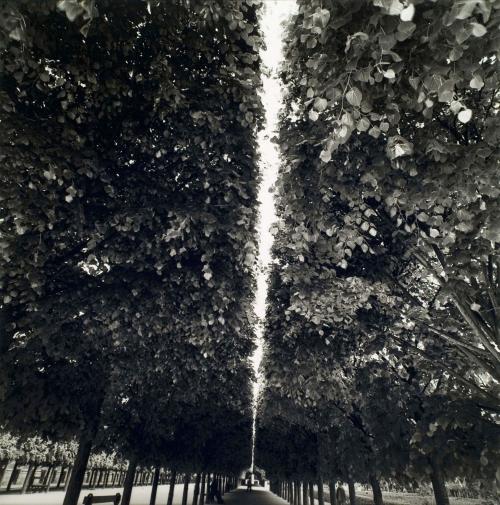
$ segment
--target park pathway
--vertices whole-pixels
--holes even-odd
[[[254,487],[251,492],[247,492],[245,488],[240,488],[224,495],[224,505],[289,505],[286,501],[278,497],[269,491],[262,488]]]
[[[244,488],[240,488],[224,495],[224,505],[288,505],[287,502],[276,496],[270,492],[261,488],[254,488],[251,492],[247,492]],[[0,495],[0,505],[61,505],[64,497],[64,492],[51,492],[49,493],[43,493]],[[149,505],[151,489],[148,485],[134,488],[132,495],[131,505]],[[168,490],[168,485],[163,485],[158,487],[158,493],[156,503],[158,505],[166,505]],[[92,492],[96,495],[109,495],[118,492],[122,493],[122,488],[93,489]],[[182,484],[178,484],[175,489],[173,505],[180,505],[182,500]],[[188,504],[192,504],[192,493],[195,486],[191,484],[188,499]],[[77,504],[81,505],[84,497],[90,492],[84,489]]]

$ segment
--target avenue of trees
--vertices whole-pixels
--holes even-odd
[[[91,452],[103,450],[129,462],[122,503],[128,505],[136,467],[147,466],[196,475],[199,490],[201,474],[235,475],[250,462],[252,431],[252,371],[248,359],[254,349],[252,299],[254,286],[256,199],[258,180],[256,135],[263,118],[259,96],[261,35],[257,23],[258,0],[183,1],[75,0],[5,0],[0,9],[0,427],[22,439],[38,436],[53,443],[76,441],[74,463],[63,505],[76,505]]]
[[[256,135],[262,124],[259,0],[2,0],[0,8],[0,464],[17,459],[30,463],[55,462],[72,467],[63,505],[76,505],[87,470],[124,466],[122,505],[129,505],[137,469],[154,469],[151,505],[162,474],[174,485],[182,474],[185,505],[188,482],[195,481],[194,505],[204,505],[203,490],[213,475],[230,481],[251,462],[253,428],[251,355],[254,350],[257,193],[259,181]],[[257,410],[256,463],[266,470],[274,491],[296,505],[325,501],[324,483],[334,505],[338,481],[349,484],[351,505],[355,505],[354,482],[372,486],[375,505],[383,505],[381,482],[405,486],[432,485],[437,505],[449,505],[446,483],[458,477],[477,484],[485,494],[497,492],[500,480],[500,323],[499,50],[500,0],[302,0],[285,33],[285,58],[280,74],[285,96],[277,138],[283,158],[276,187],[277,213],[265,328],[264,385]]]
[[[481,486],[486,494],[500,485],[500,370],[499,305],[500,301],[499,66],[500,1],[492,0],[299,0],[298,14],[294,16],[285,36],[285,59],[280,74],[285,91],[278,138],[282,159],[277,187],[277,214],[266,324],[263,369],[265,383],[259,406],[256,461],[272,478],[274,490],[296,505],[309,503],[313,483],[323,504],[323,483],[329,483],[332,504],[337,482],[348,483],[354,501],[354,482],[372,486],[375,505],[383,505],[380,481],[406,484],[431,483],[437,505],[448,505],[446,482],[459,477]]]

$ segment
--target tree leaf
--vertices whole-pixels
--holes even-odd
[[[323,98],[317,97],[314,102],[314,106],[313,104],[314,109],[318,111],[318,112],[322,112],[326,109],[328,104],[327,100]]]
[[[438,100],[441,102],[450,102],[453,100],[454,94],[454,82],[452,79],[448,79],[442,83],[438,90]]]
[[[396,135],[389,138],[387,142],[386,153],[388,157],[392,160],[400,157],[407,156],[413,154],[413,144],[411,143],[401,136]]]
[[[411,3],[405,8],[401,11],[400,16],[401,20],[406,22],[408,21],[412,21],[413,18],[415,13],[415,8],[413,4]]]
[[[479,23],[475,22],[471,23],[472,30],[472,34],[476,37],[483,37],[487,32],[487,30],[485,26]]]
[[[324,163],[328,163],[331,160],[332,154],[330,151],[326,150],[322,150],[320,154],[320,158]]]
[[[318,112],[312,109],[309,112],[309,118],[310,120],[316,122],[319,117],[319,116]]]
[[[362,117],[357,123],[356,125],[356,129],[359,131],[363,132],[368,131],[368,130],[370,127],[370,122],[366,117]]]
[[[361,104],[362,98],[362,92],[357,87],[353,87],[347,92],[346,97],[347,101],[352,105],[358,108]]]
[[[482,78],[479,74],[476,74],[471,80],[469,84],[470,87],[474,89],[478,89],[479,90],[483,88],[484,84],[484,82]]]
[[[459,121],[463,123],[466,123],[470,121],[472,117],[472,110],[467,108],[467,109],[462,110],[457,116]]]

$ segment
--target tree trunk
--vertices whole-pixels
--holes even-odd
[[[314,486],[313,482],[309,482],[309,486],[310,500],[311,505],[315,505],[314,487]]]
[[[201,477],[200,491],[199,500],[199,505],[204,505],[205,501],[205,487],[206,475],[204,472]]]
[[[56,489],[59,489],[60,485],[61,487],[62,482],[63,474],[64,476],[65,466],[63,465],[61,465],[60,472],[58,479],[57,486],[56,484]]]
[[[319,477],[318,480],[318,499],[319,505],[325,505],[324,498],[323,480],[322,477]]]
[[[308,497],[308,487],[307,482],[303,482],[302,485],[302,492],[303,498],[302,496],[303,505],[308,505],[309,502]]]
[[[336,494],[336,485],[335,481],[329,481],[329,489],[330,499],[329,501],[331,505],[337,505]]]
[[[200,492],[201,474],[197,472],[196,476],[194,492],[193,496],[192,505],[198,505],[199,498]]]
[[[182,505],[187,505],[188,492],[188,488],[190,480],[190,474],[186,473],[184,477],[183,493],[182,498]]]
[[[206,498],[209,496],[210,487],[211,477],[211,473],[209,473],[208,472],[206,481],[205,496],[205,502],[207,502]]]
[[[14,464],[14,466],[9,477],[9,481],[6,490],[7,492],[10,491],[12,486],[14,482],[14,479],[18,465],[17,459]]]
[[[68,482],[67,488],[64,499],[63,505],[78,505],[78,501],[85,475],[86,469],[92,446],[93,438],[89,433],[86,433],[81,436],[76,457],[74,463],[70,478]]]
[[[90,471],[90,475],[88,483],[88,487],[91,489],[95,487],[94,485],[95,479],[96,471],[97,470],[93,469],[91,470]]]
[[[151,495],[150,500],[150,505],[156,505],[156,499],[158,487],[160,476],[160,467],[156,467],[154,471],[154,474],[153,478]]]
[[[175,470],[171,470],[171,474],[169,490],[167,502],[167,505],[172,505],[173,501],[175,486],[176,485],[177,471]]]
[[[434,458],[430,458],[431,472],[431,480],[435,498],[436,505],[449,505],[449,499],[447,491],[443,474],[441,468],[439,464]]]
[[[356,499],[354,481],[351,479],[349,479],[348,484],[349,493],[349,497],[350,505],[356,505]]]
[[[121,505],[130,505],[131,495],[132,493],[137,466],[137,458],[134,456],[132,456],[129,462],[123,488],[123,493],[122,498]]]
[[[11,311],[9,305],[5,305],[0,308],[0,355],[6,354],[8,352],[11,343],[13,339],[14,333],[10,327],[9,329],[9,324],[11,317]]]
[[[44,484],[45,486],[45,492],[51,491],[50,490],[53,474],[55,470],[55,466],[54,465],[50,465],[48,471],[46,479]]]
[[[4,475],[7,467],[9,463],[9,460],[2,460],[4,461],[0,462],[0,485],[3,480]]]
[[[71,479],[71,476],[73,472],[73,466],[70,466],[68,469],[68,474],[65,479],[64,486],[64,488],[65,492],[66,492],[69,486],[69,483]]]
[[[383,505],[383,500],[382,493],[378,479],[373,475],[370,475],[369,478],[370,484],[372,488],[374,505]]]
[[[297,493],[296,491],[297,497],[297,505],[302,505],[302,499],[301,486],[301,482],[299,481],[297,482],[296,483],[296,487]]]
[[[22,487],[21,494],[25,494],[29,489],[33,482],[35,473],[39,465],[35,465],[29,464],[28,470]]]

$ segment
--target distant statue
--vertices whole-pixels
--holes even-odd
[[[252,491],[252,478],[250,477],[251,478],[247,479],[247,491],[250,492]]]

